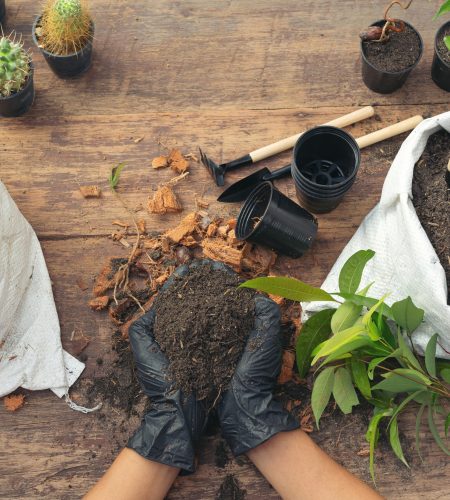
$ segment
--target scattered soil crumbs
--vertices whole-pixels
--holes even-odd
[[[216,500],[243,500],[246,496],[246,491],[240,488],[239,484],[236,478],[232,475],[228,474],[222,484],[216,496]]]
[[[446,64],[450,65],[450,51],[447,47],[444,42],[444,37],[449,36],[450,34],[450,27],[449,25],[442,33],[440,37],[437,42],[437,47],[439,54],[441,58]]]
[[[241,280],[235,273],[214,269],[210,264],[205,264],[190,268],[190,272],[184,277],[176,279],[174,285],[160,294],[155,301],[156,318],[154,332],[156,340],[169,360],[170,377],[185,394],[196,393],[199,400],[206,399],[212,401],[227,388],[243,351],[248,335],[254,324],[254,290],[237,288]]]
[[[420,40],[416,32],[410,27],[406,25],[404,31],[399,33],[393,32],[389,32],[389,40],[381,43],[371,41],[363,43],[363,48],[366,58],[378,69],[382,71],[393,72],[401,71],[414,65],[420,56]]]
[[[450,157],[450,134],[443,130],[432,135],[428,140],[426,148],[421,158],[417,163],[414,170],[413,185],[413,203],[419,218],[435,250],[446,273],[448,289],[450,290],[450,191],[445,179],[447,167]]]
[[[22,394],[15,394],[17,395],[12,394],[14,395],[6,396],[3,401],[6,409],[6,410],[12,412],[19,410],[20,408],[24,406],[25,402],[25,396]]]

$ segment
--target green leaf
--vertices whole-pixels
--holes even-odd
[[[370,451],[369,466],[372,479],[375,484],[374,463],[374,453],[376,445],[378,441],[379,433],[379,424],[381,420],[385,417],[391,415],[392,411],[388,409],[380,413],[374,413],[374,414],[369,423],[368,429],[366,435],[366,439],[369,443],[370,447]]]
[[[375,252],[371,250],[360,250],[351,256],[345,263],[340,271],[339,280],[339,288],[340,292],[349,293],[355,293],[357,290],[360,284],[363,271],[368,261],[374,257]]]
[[[359,359],[353,357],[350,362],[352,374],[353,379],[356,386],[365,398],[371,398],[372,396],[370,384],[365,363]]]
[[[405,368],[396,368],[390,373],[393,373],[398,374],[417,382],[422,383],[426,385],[431,385],[432,381],[425,375],[413,369]],[[384,377],[388,377],[388,373],[387,375],[383,375]]]
[[[322,289],[313,287],[297,279],[285,277],[260,277],[242,283],[240,286],[254,289],[291,300],[301,302],[326,301],[336,301],[332,296]]]
[[[428,392],[425,390],[420,390],[413,393],[408,396],[398,405],[394,411],[390,421],[388,425],[390,425],[394,418],[396,418],[401,411],[406,407],[408,403],[417,398],[420,394]]]
[[[326,356],[333,353],[333,352],[342,347],[361,336],[365,333],[365,329],[362,325],[356,324],[356,325],[340,332],[334,335],[328,340],[324,344],[323,346],[315,356],[311,364],[314,365],[318,359]]]
[[[329,363],[338,359],[342,359],[345,357],[351,357],[350,353],[356,351],[362,347],[366,346],[371,343],[370,339],[367,337],[360,337],[348,343],[337,349],[331,354],[324,359],[320,366],[321,367]],[[319,349],[317,352],[321,351]]]
[[[334,295],[337,295],[358,305],[364,306],[369,309],[378,303],[377,299],[370,297],[366,297],[362,295],[358,294],[346,293],[341,292],[337,293],[334,293]],[[385,304],[383,304],[383,314],[394,321],[394,317],[391,308]]]
[[[111,171],[110,175],[108,179],[110,186],[112,190],[116,190],[115,189],[119,181],[121,173],[126,164],[127,163],[124,162],[120,163],[111,169]]]
[[[445,45],[446,45],[447,48],[450,52],[450,35],[446,35],[448,36],[445,36],[443,40]]]
[[[435,19],[444,14],[445,13],[450,12],[450,0],[445,0],[438,10],[435,15],[433,19]]]
[[[424,462],[423,461],[420,450],[420,428],[422,420],[422,416],[424,411],[426,407],[426,403],[423,403],[418,411],[416,418],[415,431],[415,444],[418,455],[422,462]]]
[[[362,306],[359,306],[349,301],[346,301],[338,307],[333,316],[331,320],[331,328],[333,333],[337,333],[350,327],[353,326],[356,321],[359,317],[362,310]]]
[[[327,367],[320,373],[314,383],[311,398],[311,405],[316,422],[317,427],[319,428],[319,421],[330,399],[334,383],[334,375],[335,367]]]
[[[392,305],[391,308],[395,320],[400,327],[404,329],[409,333],[411,333],[420,325],[423,320],[424,310],[421,309],[415,306],[410,296],[405,299],[397,302]]]
[[[372,316],[377,310],[382,305],[389,294],[385,294],[374,304],[364,316],[362,321],[364,322],[362,323],[367,325],[370,320],[371,320]]]
[[[406,460],[403,452],[399,437],[398,424],[397,419],[397,415],[391,419],[389,430],[389,436],[391,447],[397,457],[408,467],[410,467]]]
[[[386,378],[374,386],[372,386],[372,390],[382,390],[397,393],[416,391],[423,390],[424,388],[424,384],[415,380],[411,380],[411,379],[396,373],[390,372],[382,376]]]
[[[438,334],[434,334],[429,340],[425,352],[425,365],[428,372],[432,377],[436,377],[436,350]]]
[[[445,368],[440,371],[440,375],[444,381],[450,384],[450,368]]]
[[[335,309],[325,309],[311,316],[303,325],[297,340],[296,347],[296,359],[298,372],[301,378],[304,378],[308,372],[311,365],[311,356],[314,348],[329,337],[331,333],[331,319],[335,312]]]
[[[445,420],[444,427],[445,436],[448,437],[448,430],[450,426],[450,413],[448,413]]]
[[[368,369],[368,376],[370,380],[373,380],[374,376],[374,371],[377,366],[381,363],[387,359],[391,357],[395,357],[397,350],[385,356],[381,357],[374,358],[369,362]]]
[[[431,432],[435,441],[444,453],[450,456],[450,451],[446,446],[444,442],[440,436],[436,427],[433,417],[433,410],[432,405],[428,406],[428,424]]]
[[[336,402],[343,413],[347,414],[351,413],[352,407],[359,404],[358,398],[353,386],[351,376],[346,368],[340,367],[335,373],[333,389],[333,395]]]
[[[398,353],[399,351],[400,356],[404,357],[409,363],[413,367],[419,370],[423,370],[419,362],[410,349],[402,335],[400,331],[398,331],[397,337],[399,348]],[[401,361],[397,355],[396,357]]]
[[[378,329],[381,333],[382,338],[393,348],[395,349],[398,347],[394,336],[392,332],[383,315],[383,314],[376,312],[373,316],[374,321],[376,322]]]

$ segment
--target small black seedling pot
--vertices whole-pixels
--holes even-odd
[[[402,87],[413,68],[415,68],[421,59],[423,52],[423,41],[420,33],[410,24],[404,21],[404,23],[415,31],[419,38],[420,44],[420,54],[416,62],[411,66],[403,70],[396,72],[388,72],[377,69],[366,57],[364,49],[364,43],[361,39],[360,45],[362,62],[362,75],[365,85],[370,89],[375,92],[383,94],[389,94]],[[381,20],[373,23],[371,26],[377,26],[381,27],[385,24],[386,20]]]
[[[6,0],[0,0],[0,24],[2,23],[5,17],[6,12],[5,1]]]
[[[434,55],[431,72],[432,78],[435,83],[441,88],[446,91],[450,91],[450,65],[443,60],[441,55],[438,49],[438,44],[442,39],[446,30],[448,30],[450,26],[450,21],[446,22],[438,31],[435,38],[434,51]]]
[[[317,222],[314,216],[277,190],[269,181],[262,183],[252,191],[242,207],[237,220],[236,231],[237,238],[266,246],[282,254],[295,258],[302,256],[311,246],[317,232]]]
[[[91,64],[92,59],[93,41],[94,31],[95,27],[93,22],[91,26],[91,37],[84,47],[77,52],[67,55],[59,55],[53,54],[41,48],[36,35],[36,27],[40,25],[41,16],[38,16],[35,21],[32,30],[33,41],[40,50],[49,66],[56,75],[61,78],[72,78],[82,74],[88,70]]]
[[[297,198],[303,206],[314,213],[326,213],[337,207],[346,193],[354,183],[360,163],[360,150],[354,138],[343,130],[329,126],[321,126],[309,130],[300,137],[294,147],[291,171],[295,183]]]
[[[24,88],[20,91],[7,97],[0,97],[0,116],[5,117],[17,117],[27,112],[33,103],[35,95],[33,77],[33,68],[32,68]]]

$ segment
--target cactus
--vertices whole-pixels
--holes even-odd
[[[78,51],[83,48],[92,35],[91,30],[91,19],[84,0],[47,0],[43,15],[41,19],[41,24],[39,33],[40,37],[40,45],[46,50],[54,54],[61,55],[67,55]]]
[[[5,36],[0,36],[0,96],[7,97],[22,90],[26,83],[31,70],[30,62],[30,58],[28,54],[23,48],[23,44],[20,42]]]

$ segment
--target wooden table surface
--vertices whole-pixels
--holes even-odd
[[[30,29],[39,8],[33,0],[7,0],[7,27],[24,34],[25,45],[31,48],[35,65],[36,101],[27,116],[0,121],[0,177],[41,241],[53,283],[64,348],[73,353],[78,333],[90,338],[84,380],[102,375],[111,359],[111,326],[106,315],[93,313],[85,306],[90,294],[76,285],[81,280],[90,283],[105,257],[126,252],[111,241],[112,220],[128,217],[106,187],[110,167],[126,160],[119,190],[129,207],[142,203],[157,185],[171,176],[169,170],[153,171],[151,159],[175,144],[188,153],[200,145],[216,160],[230,160],[253,149],[334,118],[365,105],[376,105],[377,116],[349,129],[357,136],[419,113],[429,116],[448,110],[449,95],[435,86],[430,76],[434,34],[440,23],[431,21],[438,2],[415,2],[405,17],[422,33],[425,46],[424,57],[403,88],[390,96],[373,94],[363,85],[360,74],[358,30],[382,16],[385,1],[315,0],[152,0],[92,0],[91,6],[96,25],[93,67],[80,79],[64,82],[53,75],[31,41]],[[108,426],[98,422],[95,415],[84,415],[73,411],[48,391],[27,394],[26,406],[16,413],[8,413],[0,406],[0,498],[79,498],[101,476],[124,441],[115,442]],[[313,250],[300,260],[280,259],[279,269],[318,286],[363,218],[377,202],[389,164],[398,148],[399,140],[365,149],[358,180],[338,209],[319,218],[320,230]],[[411,471],[399,464],[387,449],[379,456],[378,489],[385,497],[395,499],[449,499],[450,463],[423,430],[423,465],[411,450]],[[279,498],[274,491],[247,461],[232,461],[222,469],[214,464],[214,444],[218,437],[211,436],[202,443],[198,473],[178,480],[169,498],[186,499],[214,499],[227,473],[234,474],[249,498]],[[342,433],[346,423],[345,417],[314,436],[336,459],[367,481],[368,458],[355,455],[364,444],[364,427]],[[177,186],[186,212],[195,209],[195,197],[202,195],[211,202],[210,213],[237,213],[238,207],[214,203],[219,192],[202,166],[194,163],[190,178]],[[174,225],[182,215],[154,216],[143,212],[149,230],[160,230]],[[79,184],[98,184],[105,195],[99,200],[83,200],[78,190]],[[413,431],[408,430],[414,418],[413,411],[404,416],[406,449],[413,448]],[[288,152],[264,163],[273,168],[284,165],[290,157]],[[287,180],[278,183],[284,192],[294,197],[294,188]],[[230,182],[250,172],[249,168],[229,175]],[[101,367],[95,362],[99,355],[105,360]]]

